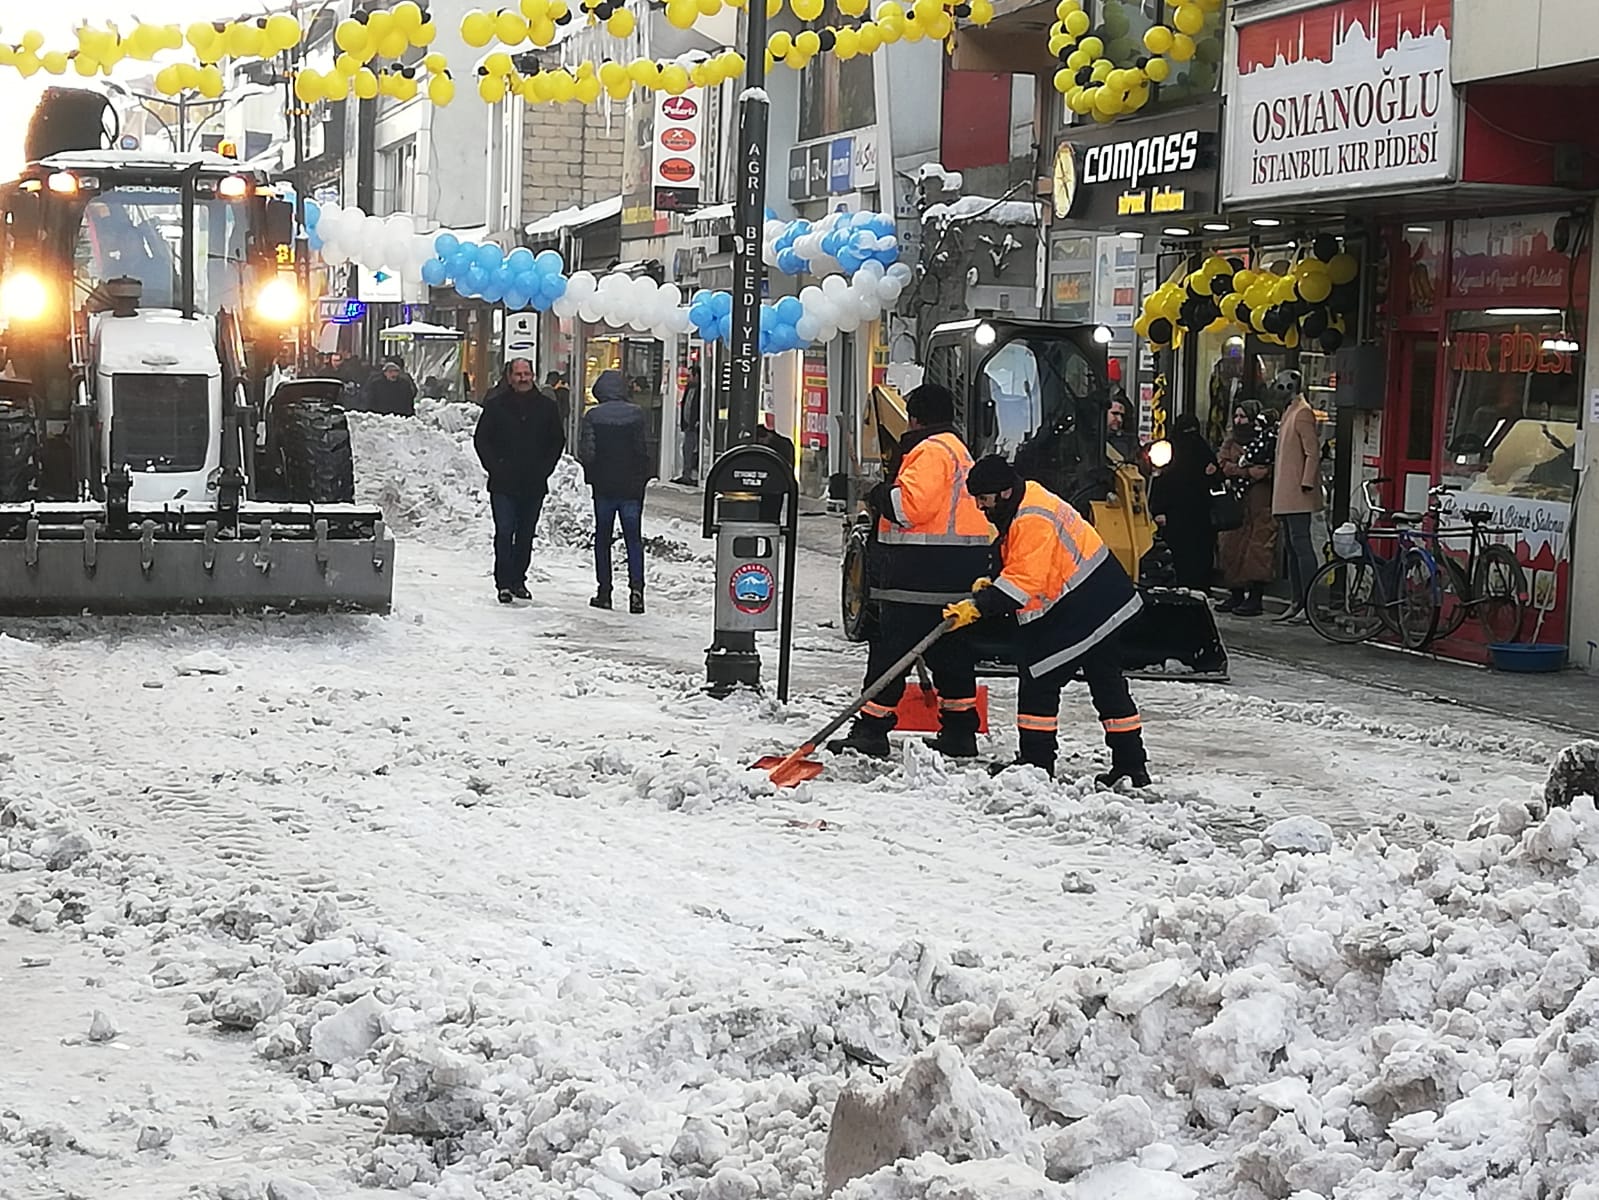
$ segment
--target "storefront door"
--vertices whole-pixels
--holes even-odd
[[[1423,512],[1427,503],[1427,493],[1432,484],[1436,434],[1439,341],[1435,333],[1401,334],[1398,350],[1398,381],[1393,393],[1388,461],[1392,466],[1393,482],[1385,488],[1383,502],[1389,507],[1411,512]]]

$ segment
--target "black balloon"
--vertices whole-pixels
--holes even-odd
[[[1243,259],[1235,256],[1227,260],[1231,269],[1235,273],[1245,269],[1245,263]]]
[[[819,31],[818,36],[820,48],[823,52],[832,50],[836,44],[836,32],[830,28]]]
[[[1328,328],[1328,316],[1324,309],[1314,308],[1305,314],[1301,321],[1301,331],[1306,337],[1316,338]]]
[[[1250,326],[1252,318],[1252,311],[1248,305],[1244,303],[1239,303],[1236,308],[1236,318],[1239,323],[1245,326]]]
[[[1266,332],[1279,336],[1284,335],[1293,323],[1293,319],[1279,306],[1268,311],[1263,320]]]
[[[1071,55],[1074,51],[1070,49],[1062,49],[1057,56],[1058,61],[1062,67],[1068,66],[1068,61]]]
[[[1163,317],[1158,317],[1150,322],[1148,335],[1151,342],[1161,345],[1169,343],[1172,339],[1174,331],[1171,321]]]
[[[572,14],[569,8],[567,11],[563,12],[561,16],[557,18],[554,23],[557,25],[567,25],[572,19]]]
[[[1233,290],[1233,277],[1229,275],[1220,275],[1212,278],[1211,289],[1212,294],[1217,297],[1224,296]]]
[[[1323,351],[1330,354],[1335,352],[1342,346],[1344,339],[1343,333],[1335,328],[1328,328],[1319,335],[1319,343]]]
[[[966,18],[971,16],[971,4],[963,3],[955,6],[952,13],[958,18]]]
[[[1328,262],[1340,252],[1340,244],[1338,238],[1328,233],[1323,233],[1315,238],[1313,245],[1313,252],[1316,258],[1325,263]]]
[[[1328,306],[1333,312],[1341,314],[1353,311],[1359,303],[1359,285],[1358,280],[1353,280],[1347,283],[1335,286],[1332,291],[1327,302]]]
[[[1088,66],[1084,66],[1078,70],[1074,80],[1079,86],[1086,87],[1090,85],[1093,81],[1093,75],[1092,68]]]

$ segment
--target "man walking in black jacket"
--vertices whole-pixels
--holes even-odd
[[[642,529],[642,508],[647,485],[655,473],[649,456],[645,413],[628,399],[628,388],[619,371],[607,370],[597,378],[591,391],[598,404],[584,413],[581,423],[579,457],[593,492],[596,519],[595,550],[597,593],[590,603],[595,608],[611,609],[613,585],[611,553],[615,525],[619,517],[627,552],[631,613],[644,613],[644,574]]]
[[[533,367],[527,359],[512,360],[503,381],[486,396],[474,438],[475,449],[487,473],[494,525],[495,581],[499,603],[510,604],[514,598],[531,599],[525,580],[531,557],[531,546],[551,475],[565,448],[565,433],[555,401],[535,389]]]

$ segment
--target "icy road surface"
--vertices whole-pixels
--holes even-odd
[[[1276,841],[1345,845],[1302,861],[1335,880],[1302,920],[1372,921],[1417,851],[1463,834],[1479,806],[1522,806],[1562,737],[1486,720],[1450,729],[1428,707],[1317,680],[1260,676],[1237,688],[1139,684],[1158,783],[1147,798],[1098,793],[1085,778],[1100,760],[1097,726],[1080,696],[1064,711],[1070,779],[950,769],[913,744],[889,771],[845,760],[800,790],[778,794],[744,764],[800,741],[858,686],[859,655],[830,628],[836,585],[828,563],[808,556],[793,705],[699,693],[709,628],[707,568],[693,531],[653,521],[649,615],[593,612],[580,497],[568,472],[548,514],[529,605],[497,606],[487,576],[487,532],[461,419],[367,420],[357,431],[364,488],[385,502],[405,538],[392,617],[11,623],[0,652],[0,990],[8,1020],[0,1046],[0,1197],[546,1197],[735,1200],[820,1197],[828,1115],[843,1083],[943,1043],[940,1065],[985,1090],[961,1120],[1018,1122],[1026,1140],[906,1147],[1011,1163],[965,1181],[939,1158],[849,1196],[1110,1198],[1124,1168],[1148,1196],[1288,1197],[1288,1168],[1308,1154],[1257,1112],[1275,1105],[1331,1164],[1299,1177],[1351,1181],[1404,1149],[1346,1119],[1350,1150],[1323,1136],[1340,1108],[1294,1041],[1293,1013],[1332,1005],[1306,1032],[1324,1065],[1395,1017],[1437,1025],[1413,986],[1392,1012],[1325,961],[1334,932],[1285,931],[1253,967],[1201,945],[1260,872],[1275,879],[1260,912],[1284,907],[1283,868],[1257,837],[1284,815],[1324,821],[1277,827]],[[1162,1080],[1156,1067],[1235,995],[1247,1002],[1207,1052],[1211,1082]],[[1132,1140],[1112,1114],[1083,1164],[1050,1140],[1068,1120],[1095,1116],[1120,1090],[1140,1097]],[[1478,1060],[1446,1070],[1403,1114],[1474,1095],[1496,1077]],[[1097,954],[1137,983],[1119,1004],[1069,966]],[[1083,1041],[1069,1065],[1038,1053],[1059,1025]],[[1478,1126],[1515,1125],[1497,1092],[1472,1102]],[[1181,935],[1148,924],[1175,893],[1191,912]],[[994,756],[1009,757],[1007,688],[996,687]],[[1138,1019],[1126,1048],[1075,1027]],[[1404,1177],[1336,1198],[1406,1196]],[[1480,1019],[1471,1047],[1540,1033],[1485,1029]],[[1214,1128],[1198,1131],[1176,1094],[1195,1095]],[[1294,1079],[1266,1101],[1245,1103],[1273,1072]],[[1281,981],[1265,961],[1298,962],[1311,978]],[[1331,1089],[1379,1069],[1351,1061]],[[1009,1030],[1038,1012],[1036,1041]],[[1395,845],[1351,841],[1374,825]],[[1247,966],[1260,986],[1223,982]]]

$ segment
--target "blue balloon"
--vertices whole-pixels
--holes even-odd
[[[461,244],[459,239],[453,234],[446,232],[441,232],[434,240],[434,248],[439,258],[447,261],[453,256]]]
[[[526,274],[534,266],[534,256],[531,250],[524,247],[517,247],[511,251],[505,260],[510,269],[517,274]]]
[[[483,243],[474,250],[474,257],[477,263],[486,271],[494,270],[503,262],[504,254],[501,248],[493,243]]]
[[[506,290],[501,282],[496,278],[490,278],[481,290],[482,298],[490,302],[495,302],[501,300],[505,294]]]
[[[319,221],[321,213],[320,205],[315,200],[307,199],[304,203],[304,225],[308,231],[315,229]]]
[[[791,249],[781,249],[776,256],[776,264],[779,270],[786,274],[799,274],[805,270],[806,262],[797,252]]]
[[[561,274],[552,274],[544,276],[542,284],[542,293],[548,301],[552,303],[564,295],[568,286],[568,278]]]
[[[423,263],[420,270],[422,280],[430,286],[442,286],[447,278],[447,269],[445,263],[437,258],[430,258]]]
[[[689,303],[690,307],[698,305],[709,298],[712,293],[707,289],[702,288],[695,291],[689,299]]]
[[[561,255],[557,251],[545,249],[536,256],[535,263],[536,268],[541,274],[550,275],[560,274],[564,268],[564,263]]]
[[[508,310],[517,311],[527,308],[529,304],[529,296],[519,290],[513,289],[505,292],[503,299],[503,303]]]
[[[779,299],[774,306],[776,313],[784,324],[793,325],[804,315],[803,303],[796,296],[786,296]]]
[[[714,292],[712,301],[713,309],[718,318],[728,317],[732,310],[732,297],[730,292]]]
[[[321,238],[315,229],[307,229],[307,240],[309,248],[314,251],[319,251],[325,243],[323,238]]]
[[[452,277],[459,280],[478,268],[471,248],[464,246],[458,246],[454,252],[446,258],[447,266]]]

